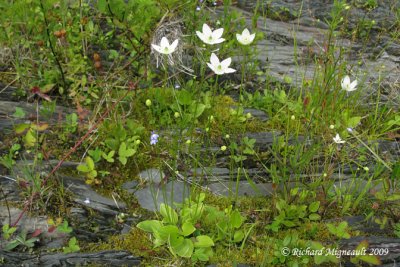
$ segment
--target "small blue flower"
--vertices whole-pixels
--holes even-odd
[[[159,136],[159,135],[154,132],[152,132],[150,139],[150,144],[153,145],[157,144]]]

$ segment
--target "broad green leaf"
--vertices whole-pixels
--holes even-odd
[[[233,241],[236,243],[242,241],[244,237],[245,236],[243,231],[241,230],[239,230],[235,232],[234,235]]]
[[[200,117],[204,111],[206,107],[204,104],[198,103],[192,103],[190,106],[190,111],[192,115],[196,118]]]
[[[27,115],[26,114],[22,108],[18,107],[16,107],[16,110],[12,116],[16,118],[23,118]]]
[[[162,203],[160,205],[160,212],[163,217],[163,220],[164,222],[176,225],[178,222],[178,215],[173,208],[172,209],[169,205]]]
[[[95,168],[94,162],[91,157],[87,156],[85,159],[86,164],[89,170],[94,170]]]
[[[15,130],[16,134],[20,134],[24,132],[24,131],[30,127],[30,124],[19,124],[14,127],[14,132]]]
[[[173,225],[165,225],[167,226],[161,226],[159,229],[155,229],[155,231],[153,233],[156,238],[163,241],[163,242],[167,242],[170,238],[172,236],[178,236],[179,234],[179,230],[177,226]]]
[[[232,226],[232,227],[236,228],[240,228],[240,226],[241,226],[243,222],[243,218],[238,210],[234,210],[236,211],[233,211],[230,217],[230,222]]]
[[[208,248],[199,248],[195,249],[194,253],[192,257],[192,259],[196,260],[197,259],[205,262],[209,260],[213,255],[213,251],[211,247],[206,247]]]
[[[321,219],[321,216],[320,215],[316,213],[313,213],[309,215],[309,219],[313,221],[316,221]]]
[[[395,201],[400,200],[400,194],[398,193],[394,193],[390,195],[385,199],[388,201]]]
[[[185,236],[187,236],[193,233],[196,229],[193,225],[193,224],[189,222],[186,222],[182,224],[182,234]]]
[[[106,155],[103,151],[102,156],[106,161],[111,163],[114,162],[114,158],[113,158],[115,154],[115,151],[113,150],[111,151],[107,154]]]
[[[85,164],[80,164],[82,165],[78,165],[77,168],[78,171],[86,173],[90,171],[87,165]]]
[[[357,257],[359,259],[367,263],[375,265],[381,265],[382,263],[378,256],[374,255],[361,255]]]
[[[357,126],[361,120],[361,117],[357,116],[355,117],[353,117],[349,119],[347,123],[348,123],[347,127],[349,127],[353,128]]]
[[[170,247],[172,248],[172,249],[178,256],[186,258],[190,258],[192,256],[194,248],[193,243],[190,239],[185,239],[178,245]]]
[[[137,224],[136,227],[144,231],[152,233],[158,229],[160,229],[163,225],[161,221],[155,220],[145,220],[147,221],[143,221]]]
[[[309,207],[309,211],[313,213],[316,213],[318,211],[320,204],[320,202],[318,201],[314,201],[316,202],[312,202]]]
[[[184,105],[188,105],[192,104],[192,97],[190,93],[186,90],[184,89],[178,92],[177,91],[177,96],[179,104]]]
[[[209,236],[205,235],[201,235],[196,237],[197,242],[194,243],[194,247],[199,248],[204,248],[214,246],[214,242],[213,241]]]
[[[35,139],[34,133],[32,129],[29,129],[24,138],[24,142],[25,146],[29,148],[29,147],[33,147],[34,146],[36,142],[36,137]]]

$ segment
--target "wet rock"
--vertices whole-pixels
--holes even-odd
[[[252,181],[265,180],[267,175],[263,170],[258,169],[254,168],[255,169],[249,169],[239,170],[236,168],[232,170],[227,168],[211,167],[206,167],[200,168],[191,169],[188,174],[188,181],[199,183],[206,183],[204,184],[223,181],[241,180],[245,180],[248,178],[252,180]]]
[[[252,117],[257,119],[263,122],[267,121],[269,119],[267,114],[264,111],[252,108],[247,108],[243,110],[243,114],[251,113]]]
[[[139,183],[136,181],[129,181],[122,184],[121,188],[125,190],[130,193],[134,193],[135,192],[137,187]]]
[[[180,181],[171,181],[166,184],[150,184],[146,187],[142,189],[135,192],[135,196],[139,203],[142,208],[152,211],[157,211],[161,203],[165,203],[174,206],[174,202],[178,203],[182,203],[182,201],[190,195],[190,184]]]
[[[352,250],[356,248],[362,241],[366,240],[369,244],[368,249],[375,249],[379,248],[384,249],[388,249],[390,253],[382,253],[386,255],[379,256],[383,264],[392,264],[392,267],[394,262],[400,262],[400,238],[392,238],[372,236],[365,237],[361,236],[357,237],[352,237],[349,239],[345,239],[340,241],[340,249]]]
[[[164,173],[161,170],[152,168],[153,169],[148,169],[143,171],[139,173],[139,178],[144,180],[145,181],[155,183],[160,183],[164,177]]]
[[[116,266],[136,266],[140,264],[140,257],[133,256],[129,252],[112,250],[92,253],[72,253],[68,254],[60,253],[42,253],[38,255],[14,252],[8,252],[0,250],[0,259],[3,259],[2,266],[27,266],[31,267],[38,266],[44,266],[48,267],[55,266],[74,266],[93,265]]]
[[[65,176],[61,178],[63,185],[68,191],[72,192],[74,202],[86,207],[97,211],[104,215],[116,215],[126,209],[126,204],[121,201],[103,196],[94,191],[94,190],[81,179],[70,177],[65,177]]]

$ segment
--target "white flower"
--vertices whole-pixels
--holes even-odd
[[[196,31],[197,36],[205,43],[208,44],[215,44],[222,43],[225,39],[221,37],[223,33],[224,29],[222,28],[217,29],[213,31],[211,29],[207,24],[203,24],[203,32]]]
[[[84,201],[85,204],[90,204],[90,199],[88,198],[87,197]]]
[[[350,92],[356,90],[357,88],[356,89],[357,84],[357,80],[355,80],[352,82],[350,81],[350,77],[346,75],[343,79],[342,78],[341,85],[342,89],[348,92]]]
[[[169,44],[168,38],[164,37],[161,39],[160,46],[158,45],[152,44],[153,49],[162,54],[166,54],[167,55],[172,53],[176,50],[178,43],[178,39],[176,40],[171,44]]]
[[[207,63],[207,64],[211,70],[213,70],[215,74],[220,75],[227,73],[232,73],[236,71],[228,66],[231,64],[231,58],[224,59],[221,63],[217,56],[213,53],[212,52],[210,59],[210,63]]]
[[[250,33],[248,29],[247,28],[243,30],[242,34],[236,34],[236,37],[239,43],[241,43],[243,45],[248,45],[252,43],[255,37],[255,33],[251,34]]]
[[[334,142],[338,144],[341,144],[346,142],[340,138],[342,137],[339,136],[339,134],[336,134],[336,135],[333,139]]]

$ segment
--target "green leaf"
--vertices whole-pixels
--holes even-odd
[[[309,211],[312,213],[316,213],[318,211],[320,204],[320,202],[318,201],[314,201],[316,202],[312,202],[309,207]]]
[[[241,226],[243,222],[243,218],[238,210],[234,210],[236,211],[233,211],[230,217],[230,222],[232,226],[232,227],[236,228],[240,228],[240,226]]]
[[[115,151],[113,150],[111,151],[107,154],[106,155],[103,151],[102,156],[107,162],[113,163],[114,162],[114,158],[113,158],[115,154]]]
[[[214,246],[214,242],[213,241],[209,236],[205,235],[199,235],[201,236],[197,236],[196,239],[197,242],[194,243],[194,247],[199,248],[204,248]]]
[[[187,90],[183,89],[177,93],[177,97],[179,104],[184,105],[190,105],[192,103],[192,99],[191,92],[190,94]]]
[[[397,162],[393,169],[391,176],[391,179],[400,179],[400,162]]]
[[[198,103],[192,103],[190,106],[190,113],[196,118],[200,117],[204,111],[206,107],[204,104]]]
[[[145,220],[147,221],[143,221],[137,224],[136,227],[144,231],[152,233],[155,231],[156,231],[162,227],[163,225],[161,221],[155,220]]]
[[[353,117],[349,119],[347,123],[348,123],[347,127],[353,128],[357,126],[360,122],[361,121],[361,117],[359,116],[355,116],[357,117]]]
[[[95,150],[89,150],[88,153],[92,158],[94,162],[96,162],[100,161],[102,155],[102,151],[101,149],[97,147]]]
[[[238,242],[242,241],[245,235],[243,231],[241,230],[239,230],[235,232],[234,235],[233,242],[237,243]]]
[[[309,219],[313,221],[316,221],[321,219],[321,216],[320,215],[316,213],[313,213],[309,215]]]
[[[35,144],[37,139],[36,138],[34,135],[34,133],[32,129],[29,129],[24,138],[24,143],[27,148],[33,147]]]
[[[80,164],[82,165],[78,165],[77,168],[78,171],[83,172],[85,173],[90,172],[90,171],[87,165],[85,164]]]
[[[188,236],[193,233],[196,229],[193,225],[193,224],[189,222],[186,222],[182,224],[182,233],[184,236]]]
[[[208,248],[199,248],[195,249],[194,253],[192,257],[192,258],[194,261],[198,260],[206,262],[207,261],[213,256],[213,251],[211,247],[206,247]]]
[[[61,232],[62,233],[67,233],[67,234],[72,232],[73,229],[72,228],[68,226],[68,221],[64,220],[63,223],[58,226],[57,227],[57,231]]]
[[[184,240],[181,242],[178,243],[180,244],[172,246],[172,243],[171,246],[172,250],[180,257],[189,258],[192,256],[194,248],[193,243],[190,239],[183,239],[183,237],[179,237],[179,239],[181,238]]]
[[[362,255],[358,256],[358,258],[359,259],[367,263],[375,265],[381,265],[382,263],[378,256],[374,255]]]
[[[22,108],[18,107],[16,107],[16,110],[12,116],[16,118],[23,118],[27,115],[26,114]]]
[[[392,194],[388,196],[387,195],[386,201],[395,201],[400,200],[400,194],[398,193],[394,193]]]
[[[173,208],[172,209],[169,205],[162,203],[160,205],[160,212],[163,217],[163,222],[164,222],[176,225],[178,222],[178,215]]]
[[[178,236],[179,234],[179,230],[177,226],[173,225],[165,225],[167,226],[162,226],[158,229],[153,232],[153,233],[155,237],[163,242],[168,242],[166,241],[170,240],[171,236]]]
[[[4,250],[9,251],[10,251],[21,244],[22,243],[20,243],[16,240],[14,240],[8,243],[7,244],[4,248]]]
[[[136,152],[136,150],[132,148],[127,148],[127,146],[125,142],[122,142],[120,146],[118,151],[120,163],[121,162],[124,166],[127,162],[127,158],[133,156]]]
[[[68,243],[68,247],[64,247],[63,250],[64,253],[73,253],[79,251],[80,249],[79,244],[78,246],[77,241],[75,237],[74,237],[70,239]]]

